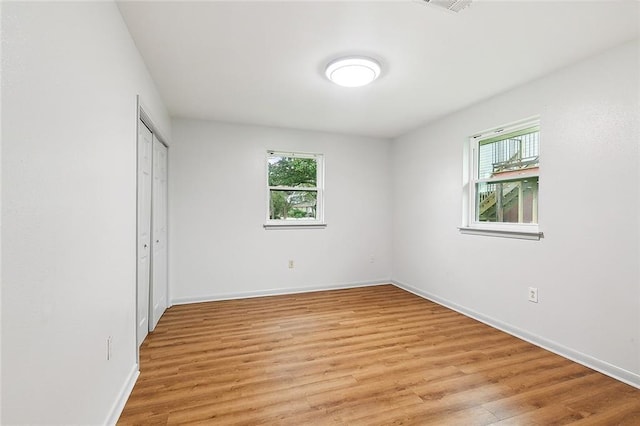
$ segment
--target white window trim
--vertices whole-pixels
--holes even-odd
[[[276,150],[268,150],[265,162],[266,212],[265,224],[263,225],[264,229],[270,230],[279,229],[324,229],[326,225],[324,218],[324,155],[319,153],[310,153],[292,152]],[[270,219],[269,215],[270,209],[270,191],[272,188],[269,184],[269,166],[268,159],[274,155],[285,157],[308,158],[312,158],[316,160],[317,164],[316,173],[317,186],[313,188],[303,188],[307,190],[315,190],[317,193],[316,203],[317,220],[300,220],[296,221],[286,220],[278,220]],[[278,187],[278,189],[287,190],[301,190],[300,188],[290,187]]]
[[[543,237],[539,224],[539,216],[538,223],[505,223],[480,222],[475,219],[476,207],[476,183],[502,181],[502,179],[488,178],[480,179],[476,178],[478,163],[479,145],[481,141],[494,137],[501,133],[505,134],[526,129],[530,127],[540,126],[540,118],[536,116],[518,122],[484,131],[470,137],[464,153],[465,169],[463,197],[463,217],[462,224],[458,229],[463,234],[534,240],[538,240]],[[523,171],[521,174],[523,178],[529,176],[539,176],[539,172],[535,173]]]

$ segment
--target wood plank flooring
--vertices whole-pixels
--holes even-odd
[[[314,425],[640,425],[640,390],[634,388],[390,285],[373,287],[176,306],[169,309],[141,347],[141,374],[118,424]]]

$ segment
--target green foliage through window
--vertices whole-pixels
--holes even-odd
[[[314,155],[294,154],[289,156],[277,153],[270,153],[268,157],[269,214],[269,220],[299,221],[304,220],[320,220],[318,207],[319,201],[319,157]]]
[[[298,187],[317,187],[317,161],[313,158],[279,157],[271,157],[269,161],[269,186]]]

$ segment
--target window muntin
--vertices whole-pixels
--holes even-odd
[[[320,224],[323,220],[322,198],[323,186],[323,156],[319,154],[292,153],[269,151],[267,157],[267,175],[268,197],[267,224]]]
[[[527,122],[507,129],[501,128],[471,138],[471,162],[472,166],[469,190],[470,199],[469,226],[483,228],[499,227],[505,229],[515,229],[532,226],[537,228],[538,218],[539,158],[539,124],[537,120]]]

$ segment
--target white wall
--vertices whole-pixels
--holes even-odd
[[[447,117],[392,142],[393,206],[393,278],[400,284],[469,313],[640,386],[640,273],[639,136],[640,132],[638,43],[624,45]],[[539,222],[545,237],[539,242],[459,234],[457,228],[462,222],[462,174],[463,146],[469,136],[483,130],[532,116],[541,115],[541,164]],[[539,287],[539,304],[527,302],[527,286]]]
[[[170,150],[170,269],[171,297],[175,303],[231,297],[299,291],[389,280],[391,273],[390,258],[390,224],[389,141],[265,127],[235,125],[191,120],[175,120],[173,124],[173,143]],[[325,215],[328,225],[325,229],[263,230],[266,212],[266,153],[268,149],[324,153],[326,177]],[[288,269],[288,259],[295,260],[295,269]],[[370,263],[370,255],[375,257],[374,263]]]
[[[135,372],[136,122],[136,94],[140,94],[163,133],[170,135],[170,120],[114,3],[108,2],[35,3],[3,1],[2,20],[3,63],[2,74],[2,424],[104,424],[117,410],[118,399]],[[113,337],[113,358],[106,361],[106,336]]]
[[[0,243],[0,423],[2,418],[2,388],[1,384],[2,370],[2,338],[1,334],[2,314],[2,297],[1,299],[2,291],[2,244]],[[2,159],[1,155],[2,147],[2,137],[1,133],[2,125],[2,87],[4,83],[0,84],[0,212],[2,211]],[[2,216],[0,213],[0,242],[2,239]],[[0,1],[0,22],[2,22],[2,4]],[[2,53],[2,46],[4,43],[0,42],[0,58],[3,58]],[[0,66],[0,82],[2,82],[2,66]],[[2,31],[2,27],[0,25],[0,32]],[[4,38],[0,38],[1,41]]]

